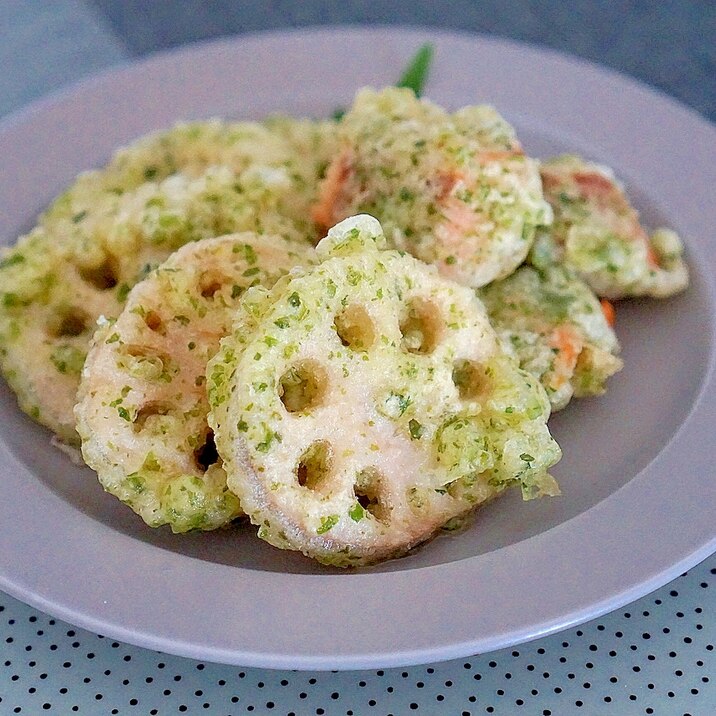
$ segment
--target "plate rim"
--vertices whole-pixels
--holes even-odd
[[[460,624],[453,618],[451,637],[429,647],[430,633],[421,633],[414,649],[405,646],[391,654],[380,648],[371,649],[369,640],[363,639],[360,650],[341,648],[331,651],[324,642],[315,642],[316,653],[277,653],[255,647],[242,649],[193,643],[184,624],[178,635],[147,633],[116,621],[117,604],[107,609],[99,602],[79,610],[52,596],[52,582],[35,577],[35,584],[26,584],[17,574],[19,565],[6,557],[20,546],[37,545],[37,535],[10,534],[0,525],[0,543],[6,556],[0,558],[0,587],[12,596],[76,625],[147,648],[209,661],[274,668],[323,669],[348,669],[406,665],[460,657],[493,650],[552,633],[599,616],[650,592],[716,551],[716,534],[681,546],[681,558],[657,569],[652,565],[649,576],[620,590],[615,575],[607,575],[612,590],[609,595],[557,615],[558,606],[539,620],[515,617],[512,628],[493,624],[490,637],[458,638]],[[294,590],[312,589],[318,580],[344,598],[357,588],[364,596],[382,592],[373,583],[379,578],[393,593],[409,596],[416,583],[433,586],[457,579],[470,583],[475,574],[500,575],[497,553],[510,550],[515,564],[539,551],[538,559],[527,568],[535,584],[560,554],[558,546],[579,545],[585,555],[593,554],[583,539],[575,540],[574,531],[595,529],[606,510],[611,521],[628,516],[618,501],[626,496],[630,499],[647,471],[676,469],[673,452],[677,444],[698,445],[706,436],[706,430],[694,431],[695,413],[705,412],[712,426],[716,421],[716,398],[707,391],[714,382],[714,341],[711,335],[709,367],[705,368],[703,382],[687,419],[659,454],[623,487],[585,512],[553,528],[502,550],[455,562],[395,572],[336,575],[261,575],[259,580],[266,588],[275,588],[275,582],[288,579]],[[269,31],[193,43],[115,66],[58,90],[9,115],[0,122],[0,137],[82,94],[136,74],[158,72],[172,62],[253,43],[324,38],[375,38],[382,34],[414,43],[425,36],[442,45],[452,42],[483,43],[489,47],[539,57],[549,57],[551,61],[630,88],[692,122],[715,129],[704,117],[671,97],[621,73],[548,48],[479,34],[387,25],[366,27],[346,26]],[[0,494],[11,486],[38,500],[37,504],[52,510],[65,503],[36,480],[29,488],[26,481],[31,474],[2,444],[0,448],[0,469],[14,472]],[[196,604],[201,595],[180,573],[183,555],[172,555],[168,570],[154,587],[176,580]],[[96,527],[94,553],[132,539],[81,515]],[[190,558],[195,574],[216,576],[223,568]],[[644,499],[640,525],[648,528],[647,507],[659,509],[664,506],[658,495]],[[400,619],[399,610],[388,604],[383,612],[372,605],[373,619]],[[72,545],[83,545],[82,519],[64,535]],[[438,595],[455,607],[463,596],[453,584]],[[145,566],[158,564],[148,552],[157,549],[144,543],[139,547]],[[269,608],[286,623],[291,614],[281,614],[281,599],[272,598]],[[118,562],[131,576],[142,578],[124,554]],[[317,600],[333,620],[341,615],[321,596]],[[714,309],[714,281],[706,275],[706,288],[710,296],[710,307]],[[437,610],[442,606],[434,594],[427,601]],[[716,506],[716,491],[705,496]],[[473,610],[468,618],[479,621],[481,615]],[[310,608],[309,600],[299,601],[302,609]],[[227,585],[232,581],[223,574],[220,584]],[[701,469],[710,467],[704,459]]]

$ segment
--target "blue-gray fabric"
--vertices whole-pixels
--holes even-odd
[[[122,40],[110,27],[101,11],[79,0],[1,0],[0,5],[0,115],[4,115],[48,93],[61,88],[87,75],[127,59],[130,55]]]
[[[387,0],[192,0],[152,2],[138,0],[2,0],[0,10],[0,114],[4,114],[44,94],[95,71],[130,58],[193,41],[233,34],[280,28],[335,24],[397,24],[482,32],[546,46],[615,68],[658,88],[714,120],[716,116],[716,4],[711,0],[616,0],[612,2],[587,0],[414,0],[404,3]]]

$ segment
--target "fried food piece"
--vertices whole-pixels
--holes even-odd
[[[521,367],[539,380],[546,391],[554,411],[564,408],[573,396],[582,397],[604,394],[606,380],[622,368],[622,360],[617,356],[620,347],[612,326],[614,319],[613,307],[603,299],[602,303],[576,274],[562,266],[550,266],[541,271],[529,266],[523,266],[510,276],[481,289],[478,294],[486,306],[490,320],[502,341],[503,347],[519,361]]]
[[[560,451],[547,430],[549,402],[540,384],[503,353],[483,308],[473,291],[439,276],[437,270],[395,250],[379,251],[386,243],[379,222],[367,215],[341,221],[316,248],[322,263],[281,279],[271,291],[251,289],[242,299],[235,327],[207,368],[210,421],[227,473],[227,482],[258,529],[258,535],[277,547],[301,551],[321,562],[341,566],[366,565],[400,555],[432,537],[444,524],[465,515],[512,484],[520,486],[526,499],[558,490],[546,470],[559,459]]]
[[[478,287],[511,274],[528,254],[537,227],[551,223],[551,209],[543,198],[537,163],[525,156],[511,126],[490,106],[466,107],[451,115],[430,102],[417,99],[411,90],[391,88],[379,92],[365,88],[357,94],[354,104],[339,124],[339,150],[328,169],[313,213],[316,221],[326,229],[339,220],[362,211],[374,215],[383,223],[390,245],[438,267],[441,274],[468,286]]]
[[[335,123],[274,117],[264,122],[223,122],[218,119],[178,124],[168,130],[150,134],[117,151],[106,167],[81,174],[69,189],[54,201],[39,222],[50,230],[56,221],[63,222],[92,213],[98,200],[109,194],[120,195],[136,189],[146,182],[160,182],[171,176],[179,174],[197,180],[211,167],[223,166],[238,175],[253,167],[271,168],[282,171],[292,182],[291,201],[283,207],[291,218],[305,224],[306,236],[312,236],[314,230],[306,219],[311,202],[315,200],[318,182],[329,159],[335,152]]]
[[[540,267],[561,262],[577,272],[599,296],[612,299],[634,296],[666,297],[684,290],[688,284],[688,271],[682,257],[683,247],[679,236],[669,229],[660,228],[649,235],[639,221],[639,214],[626,197],[623,187],[609,168],[586,161],[576,155],[564,155],[542,163],[541,173],[545,194],[554,211],[554,223],[551,231],[540,232],[530,255],[531,262]]]
[[[238,498],[227,490],[226,477],[207,423],[208,405],[205,384],[206,363],[218,348],[220,338],[230,331],[232,317],[241,295],[251,285],[269,286],[295,265],[305,262],[312,249],[275,237],[245,233],[192,243],[177,251],[130,292],[125,308],[114,323],[107,322],[97,331],[83,369],[75,412],[85,460],[97,473],[103,487],[131,507],[150,526],[169,524],[174,532],[215,529],[241,514]]]
[[[131,287],[182,245],[197,240],[243,230],[278,234],[306,243],[305,229],[287,216],[282,207],[290,203],[296,185],[283,169],[254,165],[239,174],[225,167],[212,167],[194,180],[184,175],[171,176],[159,183],[148,182],[120,195],[109,192],[94,197],[92,206],[68,218],[55,213],[51,223],[44,222],[5,254],[0,267],[0,366],[25,412],[57,434],[67,444],[78,444],[72,412],[80,373],[97,318],[117,316]]]

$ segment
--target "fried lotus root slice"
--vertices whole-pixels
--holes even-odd
[[[50,228],[58,221],[65,221],[92,210],[98,200],[107,195],[117,195],[133,191],[146,182],[160,182],[173,175],[180,174],[190,179],[198,179],[211,167],[222,166],[237,174],[257,166],[282,170],[295,179],[296,205],[302,204],[304,221],[308,204],[314,199],[317,183],[333,149],[334,123],[283,118],[262,122],[224,122],[217,119],[177,124],[170,129],[145,136],[116,151],[106,167],[81,174],[69,188],[53,202],[41,220],[42,225]]]
[[[97,473],[103,488],[130,506],[150,526],[169,524],[174,532],[219,528],[241,513],[238,498],[227,489],[226,476],[207,423],[208,406],[205,383],[206,362],[218,348],[220,338],[230,330],[232,317],[242,293],[253,284],[272,285],[281,275],[306,259],[310,249],[279,238],[246,233],[205,240],[183,247],[133,289],[119,318],[98,330],[84,366],[75,413],[84,459]]]
[[[55,218],[51,226],[39,226],[7,252],[0,266],[0,366],[19,398],[20,406],[33,418],[50,428],[65,443],[78,444],[73,411],[80,373],[98,317],[116,318],[132,286],[179,247],[193,241],[243,230],[278,234],[308,243],[304,230],[282,211],[295,192],[292,178],[285,171],[255,165],[238,175],[226,167],[214,167],[195,179],[180,174],[158,183],[150,182],[121,195],[103,194],[91,208],[68,219]]]
[[[574,272],[563,266],[551,266],[541,271],[529,266],[523,266],[510,276],[481,289],[478,294],[485,304],[491,322],[501,339],[505,350],[515,356],[521,367],[539,380],[546,391],[554,411],[564,408],[572,398],[604,394],[606,380],[622,368],[623,362],[618,356],[620,347],[612,326],[613,308],[604,300],[600,302],[590,289]]]
[[[466,107],[451,115],[429,101],[417,99],[411,90],[391,88],[378,92],[367,88],[359,92],[350,111],[340,120],[338,132],[339,150],[329,167],[313,214],[317,222],[326,228],[343,218],[363,211],[381,220],[391,246],[437,266],[441,274],[467,286],[478,287],[511,274],[524,260],[533,241],[537,227],[551,223],[551,209],[543,197],[537,162],[525,156],[512,128],[489,106]]]
[[[5,252],[0,264],[0,368],[17,397],[20,408],[36,421],[50,428],[63,443],[77,445],[79,441],[74,426],[73,410],[79,378],[97,317],[102,314],[117,314],[118,302],[114,291],[98,287],[93,280],[85,280],[77,267],[68,259],[65,247],[40,227],[20,239],[17,245]]]
[[[684,290],[688,284],[688,269],[682,257],[683,245],[678,235],[670,229],[660,228],[649,235],[640,222],[638,212],[630,203],[621,184],[609,168],[586,161],[576,155],[564,155],[545,162],[540,168],[545,194],[554,211],[554,224],[550,232],[540,232],[530,255],[531,262],[540,267],[554,263],[563,263],[577,272],[599,296],[612,299],[634,296],[666,297]]]
[[[443,525],[463,516],[513,483],[521,486],[526,497],[556,493],[556,484],[546,471],[561,455],[546,426],[550,405],[540,385],[504,353],[475,292],[439,276],[436,269],[394,250],[379,250],[386,244],[379,222],[367,215],[341,221],[316,248],[322,263],[281,279],[271,291],[252,289],[242,300],[235,327],[207,368],[210,420],[231,490],[237,494],[262,539],[284,549],[299,550],[321,562],[344,567],[366,565],[400,555],[432,537]]]

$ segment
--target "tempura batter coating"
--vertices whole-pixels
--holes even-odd
[[[220,338],[228,333],[239,297],[251,285],[269,286],[295,265],[305,262],[312,249],[275,237],[246,233],[201,241],[181,248],[133,289],[117,321],[105,325],[96,333],[83,370],[75,411],[84,459],[97,473],[102,486],[132,508],[152,527],[168,523],[175,532],[219,527],[241,513],[238,499],[226,487],[226,477],[207,424],[208,405],[205,384],[206,363],[218,348]]]
[[[72,188],[54,203],[37,228],[5,253],[0,266],[0,367],[17,395],[21,408],[69,444],[77,444],[72,411],[82,363],[98,316],[117,317],[131,287],[178,248],[189,242],[237,231],[276,233],[308,244],[316,237],[307,210],[316,193],[324,125],[275,119],[269,126],[247,123],[225,124],[214,122],[180,125],[167,133],[147,138],[118,153],[107,168],[80,176]]]
[[[440,277],[435,269],[396,251],[378,251],[385,241],[380,225],[372,217],[358,216],[339,223],[316,248],[322,263],[281,279],[271,291],[252,289],[242,298],[238,321],[207,369],[211,425],[227,471],[227,482],[263,538],[278,547],[302,551],[322,562],[339,566],[364,565],[399,555],[433,536],[448,521],[461,517],[511,484],[520,485],[526,498],[555,493],[556,485],[546,471],[561,455],[546,426],[550,405],[540,385],[503,353],[483,307],[471,290]]]
[[[588,162],[575,155],[565,155],[542,163],[541,172],[545,194],[554,211],[554,224],[550,231],[540,232],[530,256],[531,262],[540,267],[556,263],[563,263],[578,273],[599,296],[614,299],[630,296],[666,297],[682,291],[688,284],[688,271],[682,257],[683,247],[679,236],[669,229],[660,228],[649,235],[639,221],[639,215],[626,196],[622,186],[609,168]]]
[[[486,306],[491,322],[501,339],[505,350],[515,356],[523,368],[541,382],[555,411],[565,407],[571,398],[603,394],[607,379],[623,367],[618,355],[619,344],[611,324],[612,310],[608,303],[602,305],[586,284],[567,267],[553,266],[541,271],[524,265],[510,276],[481,289],[479,294]]]
[[[239,175],[252,167],[282,169],[293,183],[292,203],[283,207],[293,219],[305,223],[307,237],[314,231],[307,220],[307,208],[315,199],[316,185],[335,150],[335,123],[273,117],[264,122],[227,122],[216,119],[204,121],[178,123],[168,130],[150,134],[117,151],[105,168],[82,173],[69,189],[56,199],[40,220],[43,225],[50,227],[57,221],[67,220],[93,210],[98,199],[107,194],[120,195],[136,189],[146,182],[158,182],[178,174],[193,179],[201,177],[209,168],[222,166]]]
[[[438,267],[441,274],[469,286],[478,287],[511,274],[526,257],[538,227],[551,223],[551,209],[544,200],[536,161],[525,156],[512,128],[489,106],[466,107],[451,115],[429,101],[417,99],[410,90],[391,88],[378,92],[367,88],[358,93],[353,105],[338,126],[340,149],[327,171],[313,217],[326,228],[341,219],[363,211],[381,220],[390,244]]]

